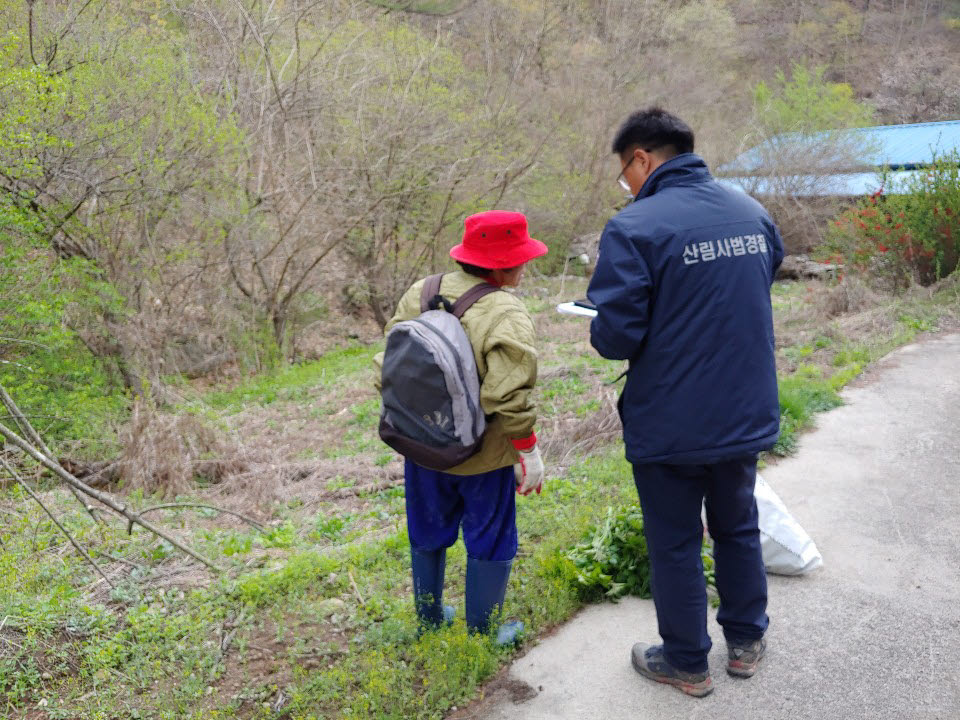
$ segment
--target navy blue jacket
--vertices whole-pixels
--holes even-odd
[[[770,286],[783,257],[782,239],[768,213],[753,198],[715,183],[701,157],[691,153],[676,156],[659,167],[647,180],[634,201],[608,222],[602,235],[598,261],[587,295],[599,312],[591,325],[591,344],[605,358],[631,361],[620,400],[627,459],[633,463],[710,464],[770,449],[779,436],[779,410]]]

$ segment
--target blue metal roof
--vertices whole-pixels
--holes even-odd
[[[787,195],[795,197],[852,197],[872,194],[882,187],[886,194],[900,194],[909,186],[906,182],[919,175],[922,171],[892,171],[886,177],[886,183],[879,172],[865,173],[860,172],[839,174],[827,176],[799,175],[720,177],[716,180],[723,185],[755,196],[776,195]]]
[[[858,128],[806,135],[798,133],[783,134],[770,139],[767,143],[744,152],[731,162],[718,168],[718,174],[725,175],[758,173],[764,171],[764,158],[781,148],[789,153],[801,150],[806,145],[815,146],[834,141],[860,148],[856,153],[858,163],[849,170],[861,170],[865,167],[886,167],[910,170],[930,163],[935,155],[940,155],[960,148],[960,119],[951,121]]]

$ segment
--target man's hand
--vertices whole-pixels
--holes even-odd
[[[544,464],[538,446],[534,445],[529,450],[519,450],[520,462],[514,466],[517,485],[517,492],[522,495],[527,495],[534,490],[540,494],[544,477]]]

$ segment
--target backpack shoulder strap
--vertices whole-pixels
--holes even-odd
[[[461,319],[465,312],[476,302],[487,295],[500,290],[501,289],[486,282],[483,282],[471,288],[458,298],[454,304],[452,309],[452,313],[456,318]]]
[[[427,312],[430,308],[430,303],[440,292],[441,282],[444,275],[443,272],[427,277],[422,288],[421,296],[420,307],[422,313]]]

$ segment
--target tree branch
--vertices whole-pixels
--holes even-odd
[[[0,422],[0,435],[25,452],[36,461],[51,471],[69,485],[101,503],[131,521],[163,539],[216,572],[221,572],[221,569],[212,562],[162,529],[143,519],[138,517],[136,512],[106,493],[101,492],[87,485],[66,471],[54,460],[40,452]]]
[[[28,12],[28,37],[29,51],[31,59],[36,66],[39,66],[34,54],[34,16],[33,7],[36,0],[27,0]]]
[[[17,483],[38,503],[56,526],[67,538],[73,546],[96,571],[111,588],[115,587],[98,564],[77,541],[72,535],[60,522],[37,494],[19,475],[7,461],[4,457],[0,457],[0,463]]]
[[[147,513],[163,509],[188,508],[203,508],[213,510],[223,514],[231,515],[251,525],[261,532],[265,532],[265,527],[257,521],[241,513],[216,506],[200,503],[189,502],[187,503],[169,503],[152,506],[139,511],[136,515],[141,516]]]
[[[2,385],[0,385],[0,400],[10,413],[16,425],[20,428],[24,435],[37,445],[47,456],[54,457],[42,439]],[[84,508],[95,522],[100,522],[95,510],[89,503],[85,502],[76,488],[70,487],[71,492],[77,500]]]

